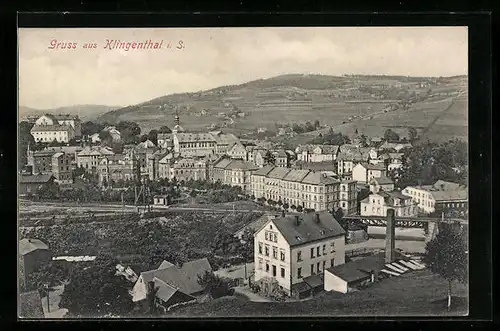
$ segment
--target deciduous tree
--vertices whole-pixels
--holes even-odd
[[[468,258],[467,253],[467,241],[465,234],[459,226],[454,224],[440,227],[438,234],[434,239],[427,243],[426,250],[423,261],[432,272],[438,274],[448,282],[448,309],[451,309],[452,291],[452,285],[453,281],[458,281],[462,283],[467,283]]]

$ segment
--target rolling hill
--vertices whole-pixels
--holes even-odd
[[[454,135],[457,131],[461,136],[467,125],[466,115],[467,111],[466,103],[453,107],[449,114],[435,121],[436,117],[448,108],[450,100],[466,89],[467,77],[463,76],[444,78],[394,76],[336,76],[289,74],[266,79],[262,79],[238,85],[219,87],[211,90],[162,96],[139,104],[113,110],[99,116],[98,120],[113,123],[125,120],[137,122],[145,132],[163,125],[171,126],[175,113],[179,113],[181,124],[187,130],[206,130],[210,128],[222,128],[226,131],[241,135],[263,127],[274,131],[277,123],[288,124],[319,120],[321,124],[346,133],[353,133],[358,126],[368,135],[381,135],[388,126],[404,131],[406,127],[413,126],[422,131],[430,125],[447,126],[447,135]],[[409,109],[383,113],[386,109],[400,100],[424,95]],[[427,129],[427,133],[435,136],[434,132],[439,135],[439,130]],[[311,133],[305,136],[313,136],[318,133]],[[455,112],[461,116],[454,116]]]
[[[63,107],[51,109],[37,109],[23,106],[19,106],[19,119],[21,120],[25,119],[28,115],[41,115],[46,113],[57,114],[66,114],[79,115],[83,121],[89,120],[93,120],[97,119],[100,115],[121,107],[117,106],[93,105],[77,105],[73,106]]]

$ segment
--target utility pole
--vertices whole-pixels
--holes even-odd
[[[49,299],[50,293],[48,284],[45,284],[45,288],[47,297],[47,311],[50,312],[50,306]]]

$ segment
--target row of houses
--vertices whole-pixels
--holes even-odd
[[[55,115],[45,114],[38,117],[29,116],[28,121],[34,124],[30,132],[36,142],[52,142],[54,141],[67,143],[74,138],[81,136],[81,120],[77,115],[61,114]]]

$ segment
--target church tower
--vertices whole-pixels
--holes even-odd
[[[184,130],[180,125],[180,118],[178,114],[178,112],[176,109],[176,113],[174,117],[174,127],[172,129],[172,133],[176,134],[177,133],[184,132]]]

